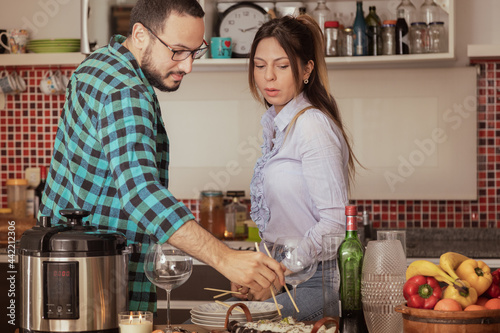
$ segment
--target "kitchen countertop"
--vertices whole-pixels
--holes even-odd
[[[445,252],[456,252],[471,258],[484,260],[489,258],[495,262],[500,262],[500,229],[494,228],[457,228],[453,229],[447,228],[412,228],[406,229],[406,239],[407,257],[410,262],[417,258],[421,259],[438,258]],[[253,242],[241,241],[224,241],[229,247],[234,249],[255,251],[255,247]],[[6,262],[7,258],[7,253],[6,248],[0,248],[0,262]],[[204,264],[195,259],[195,264]],[[376,229],[373,233],[376,234]]]

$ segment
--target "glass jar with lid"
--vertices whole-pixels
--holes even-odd
[[[429,45],[428,37],[428,33],[427,26],[425,22],[412,22],[410,30],[410,53],[415,54],[420,54],[428,52],[428,43]]]
[[[395,32],[396,20],[384,20],[382,26],[382,54],[385,55],[394,55],[396,52],[396,37]]]
[[[338,38],[339,34],[338,32],[339,26],[339,22],[337,21],[326,21],[325,24],[325,35],[324,33],[325,41],[325,55],[328,56],[337,56],[339,55],[338,44]]]
[[[28,181],[25,179],[9,179],[6,181],[7,193],[7,202],[8,208],[12,209],[12,215],[18,217],[26,217],[27,215],[26,204],[27,206],[26,197],[26,192],[28,185]]]
[[[211,190],[209,191],[202,191],[200,197],[200,222],[201,226],[214,235],[217,239],[224,239],[225,227],[225,211],[223,199],[223,195],[221,191]]]
[[[440,22],[431,22],[428,27],[429,41],[429,53],[440,53],[447,52],[447,37],[444,25],[444,22],[438,21]]]

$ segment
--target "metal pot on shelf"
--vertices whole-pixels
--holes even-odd
[[[19,253],[21,290],[21,312],[20,332],[28,333],[59,332],[119,332],[118,313],[128,309],[128,254],[132,252],[132,248],[128,246],[124,234],[103,231],[89,225],[83,225],[82,219],[91,213],[82,210],[72,209],[59,212],[68,220],[66,224],[51,226],[49,217],[40,217],[40,224],[25,232],[20,241]]]

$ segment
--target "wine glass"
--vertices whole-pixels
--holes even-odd
[[[285,273],[285,281],[293,286],[293,299],[296,300],[296,289],[297,285],[310,279],[316,271],[318,262],[316,249],[312,241],[307,237],[280,237],[275,242],[272,249],[272,255],[275,260],[283,264],[287,269]],[[295,309],[293,317],[296,317],[296,311]]]
[[[173,332],[170,320],[170,298],[171,290],[181,285],[188,280],[191,275],[193,262],[192,258],[177,248],[167,243],[161,244],[154,243],[149,246],[144,263],[144,270],[147,277],[152,283],[158,287],[166,290],[167,300],[167,325],[165,329],[165,333],[169,333]]]

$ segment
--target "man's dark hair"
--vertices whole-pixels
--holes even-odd
[[[138,0],[131,13],[129,32],[129,36],[132,32],[132,30],[135,23],[142,23],[156,33],[162,33],[165,21],[166,21],[172,12],[176,12],[177,14],[203,18],[205,13],[197,0]]]

